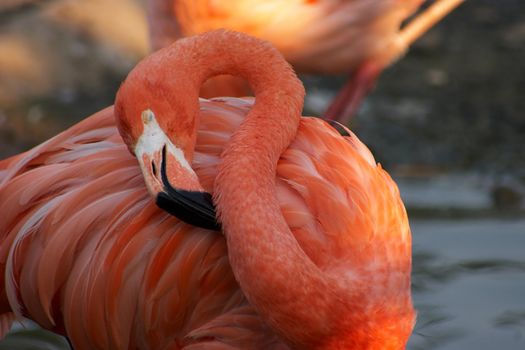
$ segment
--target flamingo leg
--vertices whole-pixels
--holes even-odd
[[[378,78],[383,69],[388,66],[404,53],[409,46],[465,0],[437,0],[405,26],[387,51],[386,55],[376,62],[369,61],[362,64],[354,73],[338,94],[327,110],[324,117],[330,120],[336,120],[344,124],[348,123],[358,110],[360,105],[368,93],[373,89]]]
[[[435,2],[412,20],[400,31],[397,41],[399,46],[403,48],[407,48],[420,37],[426,33],[426,32],[466,0],[436,0]]]
[[[178,22],[174,18],[173,1],[159,0],[151,0],[146,2],[146,10],[150,26],[150,35],[151,49],[154,51],[167,46],[183,36]]]
[[[349,122],[358,110],[363,100],[374,87],[378,77],[383,69],[379,64],[369,61],[361,65],[348,80],[330,105],[325,113],[324,118],[331,120],[335,120],[345,125]]]

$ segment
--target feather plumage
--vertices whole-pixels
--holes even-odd
[[[224,237],[215,232],[189,226],[157,208],[147,192],[137,163],[119,137],[114,124],[112,107],[98,113],[34,149],[0,163],[0,210],[4,219],[0,222],[0,269],[6,276],[0,301],[0,309],[35,319],[42,326],[67,335],[78,349],[138,348],[163,349],[169,348],[206,349],[286,348],[261,320],[247,301],[234,278],[229,264]],[[322,270],[336,269],[323,256],[350,255],[355,267],[355,283],[359,283],[359,269],[373,269],[379,273],[387,267],[400,272],[400,278],[391,278],[392,285],[377,288],[391,288],[408,281],[407,266],[398,266],[396,258],[383,260],[383,255],[377,254],[377,266],[367,265],[361,254],[375,254],[377,249],[398,249],[400,254],[410,254],[410,236],[406,216],[395,185],[355,135],[333,138],[339,133],[323,121],[304,117],[294,142],[280,158],[275,183],[282,212],[302,248]],[[225,144],[252,105],[253,99],[201,100],[201,120],[193,166],[205,189],[211,192],[220,155]],[[388,232],[403,232],[403,236],[389,239]],[[381,307],[381,300],[375,300],[371,307]]]

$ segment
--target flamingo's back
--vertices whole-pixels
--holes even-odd
[[[228,260],[225,240],[221,234],[189,226],[157,208],[147,192],[136,160],[131,156],[115,128],[112,108],[100,112],[34,149],[0,163],[0,213],[0,271],[7,277],[1,279],[0,312],[14,311],[35,320],[44,327],[67,334],[77,349],[162,348],[208,349],[286,348],[264,324],[246,301],[233,276]],[[355,289],[385,296],[371,301],[363,300],[363,308],[405,307],[409,301],[410,237],[406,215],[396,187],[386,173],[377,166],[369,152],[354,135],[343,139],[323,121],[312,118],[303,118],[297,137],[279,161],[276,187],[283,214],[302,247],[315,263],[328,273],[342,269],[347,270]],[[252,99],[226,99],[213,101],[201,100],[201,123],[193,166],[206,190],[212,191],[217,164],[224,145],[252,105]],[[394,270],[394,275],[379,273]]]

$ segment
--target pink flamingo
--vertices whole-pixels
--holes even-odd
[[[0,162],[0,265],[5,277],[1,281],[0,310],[8,320],[13,313],[33,319],[44,327],[68,336],[75,349],[404,349],[416,319],[410,296],[411,238],[406,213],[395,184],[355,135],[345,128],[346,137],[321,119],[301,117],[304,89],[288,64],[270,44],[240,33],[216,31],[199,36],[183,39],[143,60],[129,75],[117,94],[115,108],[109,107],[29,151]],[[199,86],[209,77],[226,72],[249,80],[257,98],[198,100]],[[209,230],[219,228],[208,192],[212,194],[224,236]],[[159,209],[151,196],[166,210],[195,224],[191,225]]]
[[[350,78],[327,110],[324,117],[347,123],[358,108],[362,100],[371,89],[380,73],[402,56],[410,45],[464,0],[438,0],[401,29],[402,23],[420,7],[424,0],[242,0],[223,1],[199,0],[149,0],[147,4],[151,38],[153,50],[161,48],[182,36],[189,36],[220,28],[224,28],[246,33],[272,42],[292,65],[301,73],[326,74],[351,74]],[[244,81],[237,78],[220,77],[207,83],[202,93],[204,97],[225,96],[245,96],[249,94],[248,86]]]

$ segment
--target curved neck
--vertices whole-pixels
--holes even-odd
[[[147,96],[135,104],[135,110],[121,115],[139,115],[140,111],[150,108],[154,111],[162,128],[174,133],[173,142],[184,142],[179,145],[187,158],[191,159],[197,130],[199,110],[198,98],[199,88],[208,78],[220,74],[229,74],[241,77],[248,81],[256,97],[255,104],[224,150],[215,183],[214,197],[219,217],[227,239],[231,266],[243,292],[264,320],[291,345],[300,348],[325,341],[335,331],[332,320],[344,309],[340,304],[341,292],[306,255],[293,235],[282,215],[275,191],[275,175],[279,157],[295,137],[300,121],[305,90],[289,65],[275,48],[267,43],[243,34],[225,31],[214,31],[201,36],[180,40],[173,45],[154,54],[140,64],[138,94],[156,94],[154,99]],[[151,106],[144,101],[155,101],[156,105]],[[134,84],[126,84],[131,89]]]
[[[244,293],[263,319],[292,346],[321,343],[334,331],[332,319],[341,310],[339,290],[308,257],[301,248],[289,228],[281,212],[275,190],[275,175],[279,157],[295,137],[300,120],[304,94],[304,88],[289,66],[275,49],[255,39],[238,36],[244,40],[254,41],[249,43],[229,40],[227,45],[208,45],[194,57],[193,65],[198,84],[213,75],[226,73],[242,77],[248,81],[256,96],[255,104],[245,120],[231,138],[222,155],[214,188],[214,197],[220,219],[228,242],[229,256],[233,271]],[[314,305],[315,313],[311,308],[304,305]],[[237,35],[229,32],[223,35]]]

